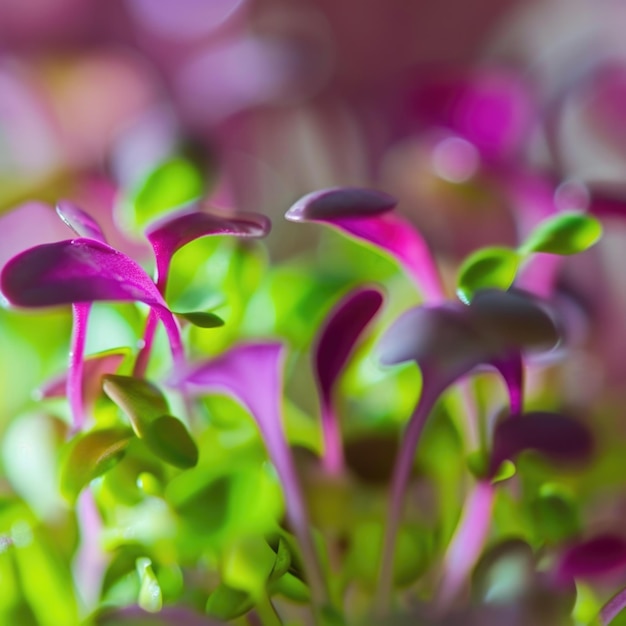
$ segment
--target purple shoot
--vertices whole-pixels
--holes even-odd
[[[196,209],[180,211],[153,224],[146,232],[153,249],[157,268],[156,285],[159,292],[165,297],[171,261],[175,253],[189,243],[201,237],[219,235],[228,235],[245,238],[259,238],[267,236],[271,228],[271,221],[262,214],[249,213],[230,216],[214,214]],[[157,325],[156,311],[151,310],[146,323],[143,346],[137,358],[133,374],[140,377],[145,373]]]
[[[517,393],[511,393],[511,411],[517,413],[520,405],[516,384],[521,370],[511,356],[524,348],[549,348],[558,342],[558,334],[552,319],[535,300],[521,293],[489,290],[477,293],[469,306],[453,303],[413,308],[402,315],[390,328],[381,341],[379,354],[382,364],[392,365],[414,360],[422,372],[422,394],[407,426],[394,472],[381,566],[378,602],[381,609],[387,606],[391,586],[395,537],[399,526],[403,500],[417,446],[426,421],[436,401],[447,387],[479,365],[495,365],[505,372],[507,385]]]
[[[386,193],[368,189],[345,187],[339,187],[314,192],[303,197],[288,210],[285,216],[288,220],[299,222],[309,221],[326,223],[337,228],[349,236],[373,246],[392,257],[401,264],[415,282],[428,301],[439,302],[443,300],[443,290],[436,266],[427,245],[415,229],[401,217],[388,213],[396,206],[397,201]]]
[[[164,296],[171,260],[175,253],[190,242],[202,237],[214,235],[228,235],[246,238],[259,238],[267,236],[271,228],[271,222],[265,215],[252,213],[244,214],[237,214],[232,216],[220,215],[194,209],[177,213],[162,220],[151,226],[146,232],[154,252],[157,268],[157,276],[156,283],[160,293]]]
[[[333,405],[333,393],[338,379],[350,356],[359,337],[379,310],[383,302],[382,292],[372,288],[360,288],[351,292],[340,301],[330,313],[318,336],[314,352],[314,371],[320,396],[322,419],[323,440],[324,444],[323,464],[328,473],[340,473],[343,466],[343,450],[339,426]]]
[[[79,238],[35,247],[18,254],[5,265],[0,276],[1,289],[8,301],[18,307],[36,308],[69,304],[86,305],[96,301],[120,301],[143,302],[152,308],[165,327],[175,362],[180,364],[184,358],[179,330],[176,321],[151,279],[135,261],[106,244],[93,239]],[[85,341],[77,335],[74,341]],[[80,389],[80,382],[74,387]]]
[[[327,596],[326,586],[313,541],[307,509],[299,487],[293,458],[285,437],[280,402],[282,383],[283,346],[277,343],[255,343],[236,347],[214,360],[197,364],[178,374],[172,382],[178,386],[184,385],[192,394],[201,395],[213,390],[231,395],[251,412],[257,424],[271,460],[283,485],[286,507],[290,521],[302,549],[312,595],[316,603],[324,604]]]

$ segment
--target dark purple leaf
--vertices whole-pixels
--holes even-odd
[[[171,259],[179,249],[198,238],[214,235],[227,235],[246,238],[258,238],[266,236],[270,232],[271,222],[266,216],[254,213],[231,215],[220,215],[198,210],[187,210],[173,216],[169,216],[153,225],[145,232],[153,248],[156,260],[159,279],[158,284],[162,286],[167,275]]]
[[[283,345],[276,343],[256,343],[237,346],[214,360],[197,364],[177,373],[172,383],[199,395],[213,391],[226,393],[232,396],[247,408],[254,417],[283,487],[287,509],[294,531],[298,537],[308,568],[309,582],[314,596],[321,598],[326,595],[323,579],[310,533],[307,510],[299,487],[292,455],[284,433],[281,402],[282,392]]]
[[[393,323],[379,342],[379,358],[384,365],[392,365],[414,360],[421,368],[435,369],[452,380],[487,359],[489,354],[480,335],[476,331],[469,320],[469,308],[459,303],[447,303],[437,306],[425,305],[408,310]]]
[[[587,427],[572,418],[560,414],[544,412],[531,412],[523,415],[516,419],[505,419],[497,424],[493,438],[493,448],[490,466],[493,475],[504,460],[513,460],[517,455],[526,450],[535,450],[553,461],[563,463],[578,463],[588,460],[593,450],[593,442],[591,433]]]
[[[352,351],[361,334],[380,308],[383,302],[383,294],[375,288],[361,288],[351,292],[341,300],[329,314],[323,327],[317,339],[314,355],[315,372],[322,397],[325,402],[329,401],[336,381],[349,358]]]
[[[79,238],[34,247],[19,254],[9,261],[2,270],[1,285],[4,295],[12,305],[24,307],[43,307],[93,301],[140,301],[157,308],[167,310],[167,306],[150,278],[140,266],[125,255],[105,244],[91,239]]]
[[[351,292],[331,311],[327,320],[318,337],[314,353],[314,370],[321,397],[322,423],[324,446],[324,465],[329,472],[340,472],[343,465],[341,435],[332,403],[332,394],[335,383],[350,356],[360,335],[378,311],[383,301],[382,293],[372,288],[361,288]]]
[[[472,323],[487,340],[498,350],[505,345],[508,349],[545,350],[554,348],[560,340],[559,330],[542,301],[527,293],[514,290],[505,291],[493,290],[483,290],[476,293],[469,307],[470,318]]]
[[[626,569],[626,541],[618,536],[605,534],[587,540],[571,547],[564,552],[556,568],[557,578],[566,580],[573,577],[582,578],[590,578],[614,573],[618,570]]]
[[[413,226],[400,217],[389,213],[395,206],[397,202],[394,198],[382,192],[358,188],[334,188],[308,194],[293,205],[286,214],[286,218],[292,221],[310,221],[326,223],[335,227],[352,237],[371,245],[391,256],[402,265],[429,300],[439,301],[443,299],[443,292],[436,267],[428,248]]]
[[[94,218],[71,202],[66,200],[60,200],[56,207],[56,212],[66,225],[70,228],[80,237],[88,238],[96,240],[106,244],[106,239],[99,225]]]
[[[338,219],[354,217],[362,217],[375,216],[392,210],[397,204],[397,200],[388,194],[380,191],[362,188],[344,187],[337,187],[313,192],[301,198],[288,210],[285,216],[289,221],[324,221],[333,222]]]

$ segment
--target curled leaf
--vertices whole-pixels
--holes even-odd
[[[397,200],[388,194],[380,191],[370,189],[351,187],[335,187],[310,193],[298,200],[287,212],[285,216],[290,221],[332,221],[339,218],[372,216],[391,211],[397,204]]]
[[[219,235],[227,235],[246,238],[258,238],[266,236],[270,232],[271,222],[266,216],[254,213],[246,213],[229,216],[211,213],[194,209],[189,209],[168,217],[151,226],[146,233],[155,254],[160,285],[162,285],[167,276],[171,259],[178,250],[187,244],[201,237]]]
[[[383,299],[382,293],[376,289],[370,288],[362,288],[351,292],[339,302],[329,314],[325,323],[317,339],[314,354],[314,362],[316,378],[324,401],[329,402],[332,391],[338,377],[345,365],[360,335],[376,314],[382,305]]]
[[[427,298],[438,301],[443,300],[443,291],[436,267],[426,243],[412,225],[399,216],[389,213],[397,203],[395,199],[382,192],[357,188],[336,188],[315,192],[306,196],[294,204],[286,214],[286,218],[292,221],[317,221],[327,223],[337,228],[349,236],[373,246],[398,261],[406,270]]]

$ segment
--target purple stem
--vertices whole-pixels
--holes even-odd
[[[78,432],[84,427],[85,417],[82,389],[84,354],[87,332],[89,314],[91,307],[91,303],[76,303],[72,305],[73,322],[66,389],[66,393],[70,406],[73,422],[73,431]]]
[[[458,593],[478,558],[488,536],[495,493],[495,488],[490,481],[483,480],[476,483],[465,504],[464,511],[445,556],[443,568],[443,573],[437,600],[438,607],[444,607],[450,603]]]
[[[300,547],[314,604],[319,607],[328,604],[328,593],[321,567],[313,540],[307,509],[301,491],[292,455],[282,431],[267,429],[260,425],[263,438],[283,488],[287,513]]]
[[[144,377],[146,372],[153,344],[155,334],[158,323],[158,317],[154,309],[151,308],[147,317],[145,329],[143,335],[143,344],[137,356],[133,370],[133,376],[139,378]]]
[[[322,402],[322,420],[323,452],[322,464],[327,473],[334,475],[338,475],[342,473],[344,465],[344,460],[342,439],[337,418],[330,399],[324,399]]]
[[[393,569],[396,537],[402,516],[404,497],[414,461],[416,451],[424,426],[433,407],[443,389],[441,385],[427,384],[425,374],[423,378],[422,394],[410,419],[404,435],[398,457],[395,465],[391,488],[391,496],[385,529],[378,586],[376,597],[376,607],[382,614],[388,610],[393,582]]]
[[[85,489],[79,497],[77,510],[80,533],[80,541],[73,565],[73,572],[77,588],[88,612],[89,612],[97,605],[102,578],[105,566],[105,557],[99,545],[99,539],[102,523],[95,503],[93,494],[90,489]]]
[[[599,622],[601,626],[608,626],[626,607],[626,587],[620,591],[607,602],[601,610],[599,616]]]

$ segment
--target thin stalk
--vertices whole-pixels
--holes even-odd
[[[385,613],[389,607],[391,591],[393,586],[393,569],[395,552],[396,538],[402,515],[404,498],[414,461],[416,450],[427,419],[431,412],[434,405],[442,390],[440,385],[427,385],[424,378],[422,394],[410,419],[404,435],[392,478],[391,495],[384,535],[378,586],[375,602],[378,611]]]
[[[151,352],[153,346],[154,338],[159,319],[154,309],[151,308],[147,317],[145,329],[143,335],[143,344],[136,358],[133,370],[133,376],[139,378],[144,377],[146,372]]]
[[[262,626],[283,626],[283,623],[276,611],[269,597],[268,596],[264,596],[255,603],[255,610],[261,622]]]
[[[73,322],[66,389],[66,393],[70,406],[73,422],[73,430],[77,432],[81,430],[84,425],[85,417],[82,388],[84,361],[84,353],[86,341],[89,314],[91,307],[91,303],[76,303],[72,305]]]
[[[338,475],[342,473],[344,466],[344,459],[342,439],[336,414],[330,400],[324,399],[322,402],[322,423],[323,451],[322,465],[326,472],[332,475]]]
[[[303,561],[314,605],[318,607],[327,605],[329,601],[329,593],[313,539],[312,530],[306,505],[298,481],[297,474],[291,453],[284,437],[265,432],[264,437],[271,458],[283,487],[287,514],[302,553]]]
[[[495,488],[489,480],[482,480],[477,482],[466,501],[462,517],[458,524],[445,556],[441,581],[437,601],[438,607],[444,607],[453,600],[458,593],[476,562],[481,552],[489,532],[495,492]]]
[[[626,607],[626,588],[624,588],[611,598],[604,606],[601,610],[599,616],[599,622],[601,626],[608,626]]]
[[[87,613],[89,613],[97,603],[106,562],[99,541],[102,523],[96,505],[92,491],[89,487],[83,491],[79,498],[77,510],[80,532],[80,542],[73,565],[73,574],[76,586]]]

